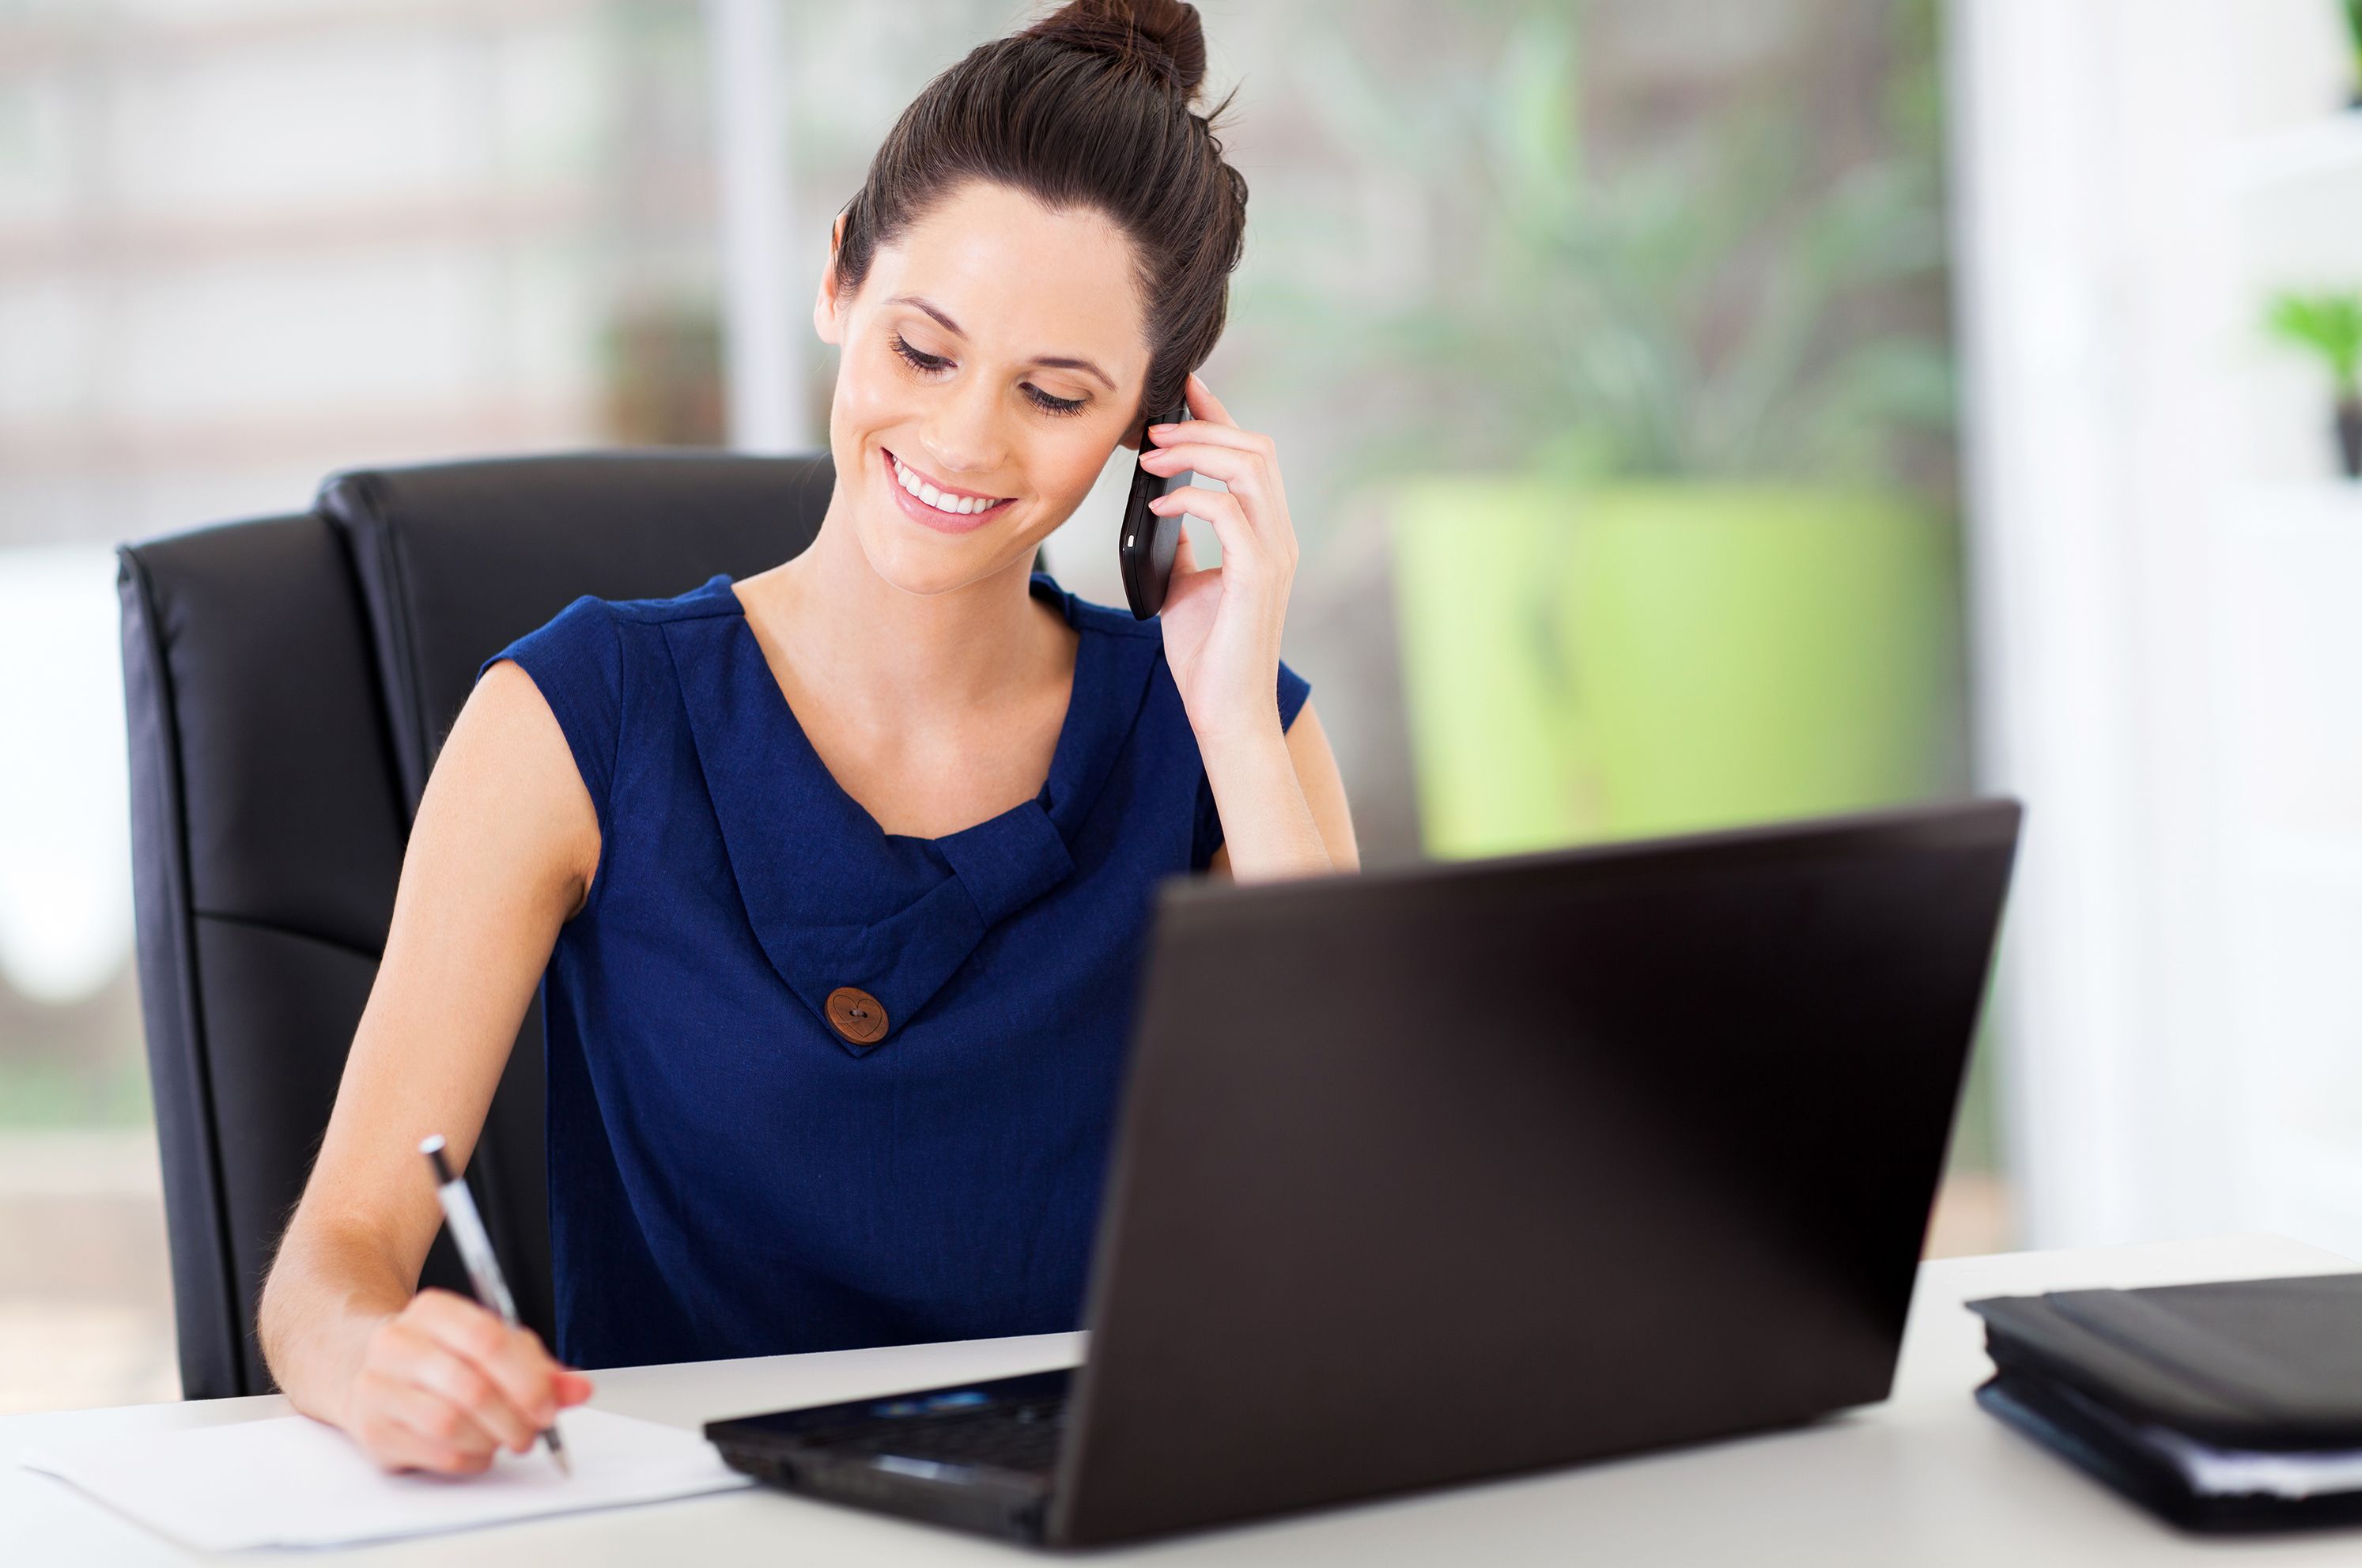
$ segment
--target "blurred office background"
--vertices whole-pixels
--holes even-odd
[[[1278,438],[1303,550],[1287,654],[1315,682],[1372,862],[1485,854],[2000,789],[2032,808],[2002,971],[1928,1245],[1938,1253],[2271,1229],[2362,1256],[2362,487],[2339,478],[2337,387],[2354,393],[2342,302],[2362,284],[2362,46],[2336,0],[1206,0],[1213,96],[1240,84],[1227,144],[1253,193],[1231,329],[1206,374],[1241,420]],[[822,442],[834,361],[808,326],[829,225],[891,120],[932,74],[1035,10],[1008,0],[0,0],[0,1410],[176,1397],[160,1206],[133,971],[115,542],[302,504],[335,468],[621,443],[800,449]],[[1120,601],[1108,536],[1130,460],[1048,547],[1052,570],[1089,598]]]

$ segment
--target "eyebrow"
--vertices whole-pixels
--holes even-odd
[[[1029,362],[1039,366],[1083,370],[1098,377],[1112,391],[1119,390],[1111,377],[1095,363],[1086,359],[1068,357],[1038,357]],[[920,296],[904,294],[892,297],[888,303],[909,304],[924,312],[946,330],[964,338],[966,335],[962,328],[936,304]]]

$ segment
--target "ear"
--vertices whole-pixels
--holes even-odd
[[[823,271],[814,306],[813,320],[816,332],[822,342],[832,345],[842,345],[842,323],[837,285],[837,264],[846,220],[845,215],[840,213],[833,224],[828,262]]]
[[[1128,423],[1117,444],[1120,448],[1136,451],[1142,448],[1144,441],[1145,425],[1149,421],[1144,413]]]

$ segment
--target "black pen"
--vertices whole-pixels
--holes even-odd
[[[431,1165],[446,1220],[480,1302],[498,1312],[509,1326],[515,1327],[520,1323],[512,1297],[469,1188],[447,1161],[445,1137],[436,1133],[423,1140],[419,1148]],[[560,1472],[569,1475],[572,1470],[553,1419],[551,1425],[540,1430]]]

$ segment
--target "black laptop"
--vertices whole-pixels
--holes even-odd
[[[1161,894],[1089,1290],[1087,1364],[1064,1371],[709,1423],[704,1432],[740,1471],[817,1496],[1043,1545],[1084,1546],[1787,1425],[1886,1397],[2009,878],[2021,813],[2014,801],[1983,802],[1255,887],[1176,881]]]

